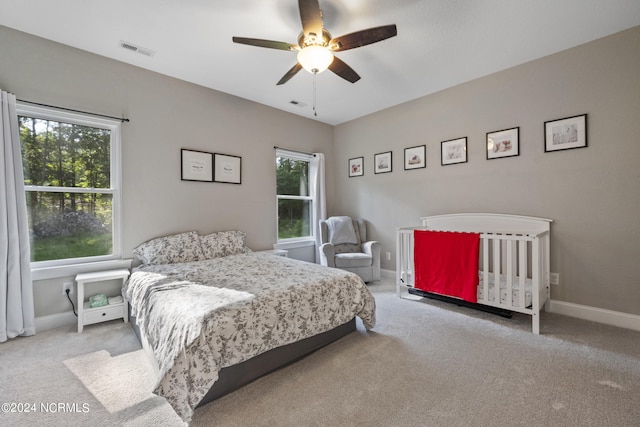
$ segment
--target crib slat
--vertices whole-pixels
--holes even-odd
[[[484,302],[489,300],[489,254],[489,239],[486,235],[481,237],[483,244],[483,294]]]
[[[510,307],[513,305],[512,296],[514,271],[514,261],[515,247],[512,240],[508,240],[504,242],[506,246],[507,268],[506,274],[507,296],[507,301],[504,302]]]
[[[499,237],[495,237],[492,239],[493,251],[493,264],[494,286],[494,302],[499,305],[501,300],[500,299],[500,291],[501,267],[500,263],[501,259],[500,252],[501,247]]]
[[[525,306],[525,296],[526,290],[525,286],[527,275],[527,262],[528,258],[527,251],[527,241],[520,241],[519,244],[519,292],[518,294],[519,298],[518,307],[524,310]]]

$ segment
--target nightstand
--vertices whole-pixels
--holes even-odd
[[[120,270],[102,271],[78,274],[75,279],[77,284],[78,300],[78,333],[82,333],[84,325],[88,325],[120,318],[123,318],[124,322],[128,323],[128,310],[126,302],[124,300],[120,303],[110,304],[100,307],[91,308],[88,300],[85,302],[85,286],[89,287],[93,283],[111,280],[122,280],[122,286],[129,275],[129,271],[125,269]]]

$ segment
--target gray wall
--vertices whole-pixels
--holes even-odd
[[[326,125],[25,34],[0,26],[0,88],[15,93],[19,98],[111,115],[126,115],[132,122],[123,125],[123,240],[125,256],[131,256],[131,249],[144,240],[160,235],[194,229],[204,233],[217,230],[242,229],[248,233],[248,245],[255,249],[269,249],[275,240],[275,195],[274,144],[304,151],[323,151],[327,156],[328,213],[361,216],[372,222],[372,233],[393,256],[391,261],[382,260],[384,269],[395,269],[395,227],[417,224],[420,216],[453,212],[501,212],[553,218],[552,270],[561,274],[561,285],[552,287],[553,299],[640,315],[640,227],[636,224],[640,205],[640,92],[640,27],[492,75],[335,127]],[[243,156],[243,185],[180,182],[179,151],[183,147]],[[589,115],[589,148],[544,154],[543,121],[584,113]],[[484,149],[485,132],[520,126],[520,157],[486,161]],[[68,311],[68,303],[61,294],[61,279],[34,282],[37,317]],[[469,163],[440,167],[440,141],[465,136],[469,137]],[[427,169],[403,171],[403,148],[427,144]],[[373,154],[393,150],[393,173],[373,175]],[[348,158],[365,156],[365,176],[347,178]]]
[[[15,93],[17,98],[103,114],[129,117],[131,121],[122,125],[123,229],[124,257],[132,257],[132,248],[147,239],[180,231],[197,230],[202,233],[223,230],[239,229],[247,232],[247,244],[255,250],[271,249],[276,238],[275,165],[274,145],[309,152],[324,152],[328,158],[333,158],[333,127],[226,94],[208,89],[35,37],[0,26],[0,88]],[[180,181],[180,151],[181,147],[242,156],[242,185]],[[36,317],[69,311],[70,307],[61,291],[61,283],[69,278],[40,280],[34,283]],[[332,162],[327,162],[327,186],[333,188]],[[331,210],[333,190],[328,192],[327,204]]]
[[[373,236],[382,242],[383,268],[395,270],[395,227],[418,225],[420,216],[459,212],[499,212],[552,218],[552,271],[560,273],[560,285],[552,287],[552,299],[633,314],[640,314],[640,124],[640,26],[632,29],[434,94],[336,127],[335,138],[338,210],[331,212],[364,217],[373,224]],[[543,122],[584,113],[588,114],[588,148],[545,153]],[[486,161],[485,146],[486,132],[520,126],[520,156]],[[440,142],[466,136],[468,140],[468,163],[440,166]],[[404,171],[404,147],[427,145],[427,169]],[[393,151],[393,172],[373,175],[373,155],[385,151]],[[365,156],[365,173],[363,177],[347,178],[348,158]],[[391,262],[383,260],[386,250],[393,254]]]

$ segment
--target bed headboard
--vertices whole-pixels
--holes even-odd
[[[457,214],[450,214],[430,216],[421,218],[422,225],[430,230],[496,233],[531,235],[537,235],[545,232],[549,232],[550,228],[551,219],[506,214],[484,213],[459,213]]]

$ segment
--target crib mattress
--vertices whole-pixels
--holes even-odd
[[[519,300],[520,294],[520,285],[518,277],[513,278],[511,297],[511,305],[520,306]],[[500,275],[500,304],[508,304],[508,291],[505,275]],[[525,307],[530,307],[532,304],[532,280],[528,278],[525,281]],[[495,294],[494,290],[495,284],[495,276],[493,273],[489,273],[489,294],[487,300],[490,302],[495,302]],[[484,274],[481,270],[479,273],[479,281],[477,297],[479,302],[485,300],[484,295]]]

